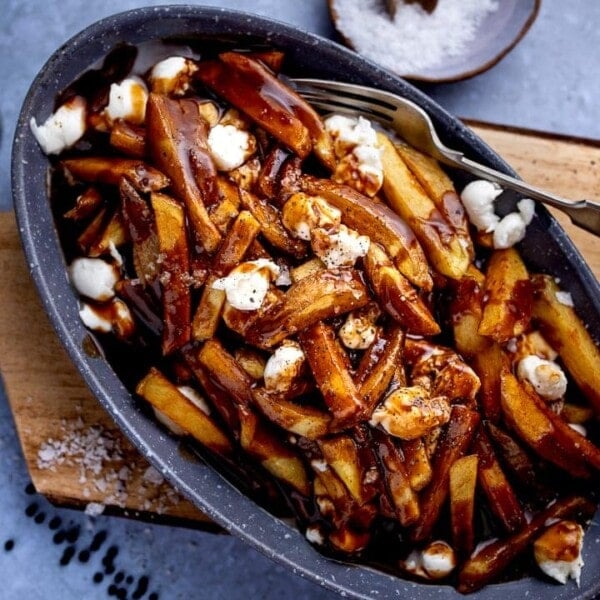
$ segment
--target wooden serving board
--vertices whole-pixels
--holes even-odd
[[[204,526],[209,520],[169,487],[127,441],[88,390],[58,341],[45,315],[30,279],[19,241],[13,213],[1,213],[0,221],[0,367],[26,461],[36,490],[56,503],[148,517],[158,514]],[[472,123],[474,130],[508,161],[527,181],[570,198],[600,199],[600,143],[554,137],[537,133]],[[600,245],[595,237],[570,225],[564,216],[558,216],[598,277],[600,273]]]

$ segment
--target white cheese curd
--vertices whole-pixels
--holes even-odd
[[[536,355],[529,355],[521,360],[518,364],[517,369],[517,375],[520,380],[526,380],[530,382],[539,395],[548,400],[556,400],[564,396],[567,386],[567,379],[565,374],[559,365],[555,362],[540,358]]]
[[[136,77],[131,77],[125,79],[119,83],[112,83],[109,92],[109,102],[104,111],[104,115],[111,124],[119,118],[134,124],[141,124],[144,122],[148,97],[148,91],[144,82],[140,79]]]
[[[556,291],[555,296],[559,303],[560,303],[566,306],[573,307],[574,307],[574,304],[573,299],[570,293],[565,291]]]
[[[323,262],[327,268],[332,269],[343,267],[350,267],[354,265],[357,259],[366,255],[369,249],[371,239],[367,236],[359,235],[356,231],[341,225],[338,232],[329,235],[327,247],[323,251],[312,248]]]
[[[63,105],[42,124],[38,126],[33,116],[30,121],[31,131],[45,154],[58,154],[78,141],[84,134],[86,130],[86,101],[78,95]]]
[[[226,125],[218,124],[211,128],[208,137],[208,148],[217,169],[221,171],[230,171],[239,167],[252,155],[255,149],[255,141],[253,136],[246,131],[229,124]]]
[[[334,148],[338,157],[344,156],[356,146],[377,146],[377,134],[370,121],[361,116],[357,118],[349,117],[341,115],[333,115],[325,120],[325,128],[331,135],[334,141]]]
[[[463,190],[460,196],[462,202],[468,215],[470,221],[478,230],[486,232],[493,232],[500,220],[494,211],[494,205],[495,199],[502,193],[503,189],[491,182],[484,180],[476,180],[469,183]]]
[[[74,259],[69,268],[69,274],[70,280],[75,289],[82,295],[94,300],[101,302],[106,301],[115,296],[114,287],[119,279],[119,274],[118,269],[99,258],[78,257]]]
[[[581,525],[572,521],[562,520],[551,525],[534,543],[534,555],[537,563],[542,571],[564,585],[570,577],[574,579],[579,587],[582,566],[584,565],[581,553],[583,543],[584,531]]]
[[[338,334],[342,342],[347,348],[357,350],[364,350],[370,347],[375,339],[377,331],[374,321],[369,314],[350,312],[347,317],[345,322],[339,330]]]
[[[326,542],[318,526],[314,525],[310,525],[312,526],[307,527],[305,534],[306,539],[313,544],[322,545]]]
[[[178,391],[186,397],[193,404],[202,411],[205,415],[210,415],[210,408],[207,403],[205,399],[201,396],[197,390],[189,386],[182,385],[177,387]]]
[[[524,220],[526,225],[529,225],[533,219],[535,215],[535,205],[534,201],[528,198],[525,198],[517,202],[517,207],[518,211]]]
[[[493,232],[493,246],[497,249],[505,249],[510,247],[524,239],[527,225],[520,213],[510,213],[503,217],[496,226]]]
[[[372,146],[361,145],[354,148],[352,152],[358,161],[358,169],[360,173],[371,175],[379,179],[383,180],[383,168],[381,156],[382,152],[381,148]]]
[[[107,333],[112,332],[112,322],[108,319],[98,313],[93,307],[86,303],[83,303],[81,308],[79,311],[79,315],[81,320],[85,326],[92,330]]]
[[[401,387],[388,394],[383,403],[376,407],[371,416],[370,423],[373,427],[380,426],[391,435],[406,440],[415,439],[448,422],[450,418],[450,406],[445,397],[430,397],[428,390],[419,384],[407,387]]]
[[[286,228],[294,237],[307,241],[311,240],[312,231],[317,228],[328,230],[334,230],[338,228],[341,222],[341,211],[319,196],[311,196],[302,192],[296,192],[285,203],[282,210],[282,223]]]
[[[305,355],[301,347],[297,342],[286,340],[275,351],[267,361],[263,374],[265,387],[268,391],[279,392],[284,392],[288,390],[296,377],[298,376],[305,360]]]
[[[434,541],[423,550],[421,556],[421,566],[432,579],[439,579],[447,576],[456,568],[457,560],[454,550],[445,541]]]
[[[271,281],[279,276],[280,270],[278,265],[267,259],[258,259],[253,261],[244,262],[230,272],[226,277],[218,279],[211,285],[215,289],[224,290],[229,304],[234,308],[244,311],[256,310],[261,307],[267,293]]]
[[[186,93],[190,86],[190,77],[197,69],[196,64],[191,60],[181,56],[172,56],[161,61],[155,64],[148,77],[151,88],[153,92],[167,95],[171,94],[176,95],[182,95]]]

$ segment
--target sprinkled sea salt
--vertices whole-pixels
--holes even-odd
[[[479,27],[486,16],[497,10],[498,0],[439,0],[435,9],[431,14],[427,13],[419,3],[399,3],[393,21],[389,16],[382,0],[334,0],[333,7],[337,15],[337,27],[359,53],[400,74],[407,75],[439,65],[443,61],[459,56],[477,36]]]

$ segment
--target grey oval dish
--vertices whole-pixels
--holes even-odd
[[[463,598],[451,587],[412,583],[369,568],[339,563],[317,553],[297,530],[263,510],[224,479],[215,469],[182,456],[177,440],[165,434],[158,424],[142,413],[109,364],[101,357],[91,357],[83,349],[89,334],[78,317],[78,301],[68,281],[66,269],[47,194],[48,161],[39,148],[28,127],[31,116],[43,121],[52,111],[55,95],[121,41],[137,44],[148,40],[176,37],[195,37],[205,40],[233,40],[241,47],[267,44],[285,51],[290,74],[346,80],[389,90],[412,99],[428,111],[444,141],[477,160],[510,173],[510,168],[466,127],[409,84],[337,44],[272,20],[229,10],[192,6],[166,6],[139,9],[100,20],[72,38],[54,53],[33,82],[22,107],[14,140],[12,159],[12,187],[18,225],[29,268],[46,311],[60,339],[93,393],[137,448],[171,482],[214,521],[294,572],[348,597],[381,600],[390,598],[435,599]],[[590,270],[556,221],[540,206],[521,251],[532,270],[553,273],[570,292],[596,340],[600,338],[600,287]],[[592,523],[582,552],[586,564],[579,589],[574,584],[559,586],[535,577],[486,587],[475,596],[479,599],[496,599],[500,597],[578,599],[595,597],[600,591],[600,552],[596,543],[600,530]]]

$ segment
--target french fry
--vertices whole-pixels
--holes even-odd
[[[600,351],[588,332],[585,326],[572,307],[562,303],[557,299],[558,285],[550,276],[536,275],[533,279],[535,294],[533,309],[533,316],[540,326],[542,333],[558,352],[568,371],[594,409],[597,416],[600,414],[600,370],[598,366],[600,359]]]
[[[391,327],[385,333],[380,331],[371,345],[364,353],[356,373],[355,381],[364,404],[366,414],[370,415],[388,388],[396,372],[397,366],[401,359],[402,349],[404,341],[404,332],[398,327]]]
[[[501,405],[504,418],[509,425],[528,446],[537,454],[575,477],[589,478],[594,470],[600,469],[600,450],[585,438],[571,428],[548,408],[532,389],[528,389],[510,373],[503,373],[501,377]]]
[[[471,261],[468,249],[465,245],[463,237],[458,235],[452,226],[443,216],[405,164],[391,141],[384,133],[377,132],[378,144],[382,150],[382,159],[384,175],[383,189],[388,203],[398,215],[408,223],[415,233],[433,267],[440,273],[452,279],[460,279],[466,272]]]
[[[81,157],[61,161],[61,165],[76,179],[87,182],[96,182],[114,185],[118,185],[122,177],[126,177],[139,192],[148,192],[159,191],[169,186],[170,182],[169,178],[157,169],[140,160],[111,157]]]
[[[196,75],[202,82],[243,112],[282,143],[302,158],[306,158],[312,149],[312,145],[310,133],[302,121],[292,113],[288,106],[280,104],[269,90],[264,68],[259,75],[249,75],[243,74],[221,61],[202,61]],[[278,93],[282,86],[279,82],[270,87],[273,93]],[[269,83],[276,78],[269,76]]]
[[[397,447],[391,437],[379,430],[374,429],[372,433],[374,438],[376,451],[383,475],[384,483],[395,510],[395,514],[402,526],[408,527],[418,520],[420,513],[419,499],[411,486],[401,451]]]
[[[75,221],[83,220],[91,216],[99,210],[104,205],[104,199],[96,187],[90,186],[81,194],[76,198],[76,202],[74,207],[64,213],[63,217]]]
[[[319,258],[313,258],[295,267],[290,270],[290,277],[293,283],[297,283],[302,279],[326,268],[324,264]]]
[[[408,333],[426,336],[436,335],[440,332],[440,328],[423,301],[409,282],[392,263],[382,247],[377,244],[371,243],[364,261],[365,271],[370,283],[374,290],[382,307],[395,320],[404,325]]]
[[[116,149],[126,155],[135,158],[144,158],[146,153],[145,128],[131,124],[126,121],[119,119],[113,125],[110,132],[110,136],[109,140],[111,145]]]
[[[521,529],[526,523],[523,510],[511,485],[507,479],[496,457],[494,450],[488,437],[481,427],[475,437],[473,448],[479,460],[478,469],[478,480],[484,493],[487,498],[489,507],[497,519],[508,533],[512,533]]]
[[[90,221],[79,235],[77,239],[77,244],[79,248],[83,253],[87,254],[94,241],[100,236],[103,228],[107,221],[108,208],[102,207],[95,215],[91,221]]]
[[[363,484],[364,477],[364,473],[359,456],[359,450],[355,441],[351,436],[344,434],[334,436],[316,441],[327,463],[344,483],[351,495],[360,505],[371,499],[365,493],[365,488]]]
[[[222,276],[226,275],[236,266],[241,262],[250,246],[260,231],[260,225],[250,212],[244,210],[239,213],[233,224],[224,239],[218,251],[213,260],[212,269],[215,274]]]
[[[253,388],[252,395],[255,404],[268,419],[285,430],[312,440],[322,438],[328,433],[331,420],[331,415],[311,406],[299,404],[286,399],[284,394],[269,392],[263,388]]]
[[[369,295],[357,272],[353,270],[346,270],[338,272],[323,270],[305,278],[292,285],[285,294],[283,300],[269,310],[255,322],[252,328],[247,331],[246,338],[248,342],[261,348],[269,348],[275,346],[284,339],[299,332],[324,319],[360,308],[369,303]]]
[[[159,277],[162,289],[164,325],[162,339],[162,350],[165,355],[170,353],[187,343],[191,336],[191,298],[189,286],[189,259],[184,210],[180,203],[165,194],[153,193],[151,197],[151,202],[154,213],[160,253],[164,257],[160,265],[161,273]]]
[[[501,415],[500,396],[501,388],[500,390],[501,375],[509,370],[510,366],[510,362],[507,355],[498,344],[493,343],[474,356],[471,363],[481,382],[481,387],[478,400],[483,414],[490,422],[497,423],[500,419]]]
[[[465,210],[459,198],[454,185],[449,176],[445,173],[436,160],[407,145],[396,144],[397,151],[410,170],[427,194],[432,200],[444,218],[451,226],[468,251],[469,256],[473,259],[474,253],[473,243],[469,231],[469,221]]]
[[[331,138],[324,125],[322,120],[312,107],[289,87],[284,85],[258,62],[247,55],[233,52],[228,52],[218,55],[221,61],[247,81],[251,81],[255,86],[254,95],[259,94],[263,99],[267,98],[286,109],[305,126],[308,131],[313,150],[322,163],[331,171],[335,168],[336,161]],[[246,112],[245,106],[252,105],[251,99],[246,97],[242,106],[237,107]],[[257,117],[256,113],[252,117],[269,130]],[[284,128],[281,122],[278,127]],[[260,115],[264,121],[264,115]]]
[[[422,492],[420,499],[421,505],[421,513],[419,519],[409,535],[413,541],[420,542],[429,538],[449,492],[449,473],[453,463],[462,456],[468,448],[479,422],[479,417],[477,413],[461,405],[454,405],[452,409],[451,418],[442,435],[438,444],[433,461],[433,474],[431,482]]]
[[[449,472],[449,482],[450,516],[452,536],[452,546],[460,556],[468,556],[474,548],[474,527],[475,493],[478,469],[478,457],[475,453],[458,458],[452,465]]]
[[[221,240],[221,235],[209,217],[206,206],[218,202],[218,196],[215,167],[206,147],[208,125],[200,115],[197,102],[191,99],[174,100],[161,95],[150,93],[147,105],[146,122],[149,152],[156,164],[170,177],[172,188],[175,194],[184,201],[189,219],[196,236],[196,241],[211,254],[216,250]]]
[[[182,350],[183,358],[190,369],[194,377],[200,385],[205,395],[216,409],[234,437],[239,440],[240,428],[240,421],[238,408],[229,395],[223,392],[222,388],[213,380],[210,370],[205,367],[200,361],[199,356],[199,348],[188,346]]]
[[[290,152],[279,145],[275,145],[267,155],[263,163],[256,186],[259,194],[266,198],[273,199],[278,199],[281,187],[281,182],[280,173],[284,164],[290,156]]]
[[[325,402],[333,416],[332,427],[347,426],[355,423],[363,416],[364,404],[348,370],[345,355],[332,328],[321,321],[302,331],[299,335],[299,340]]]
[[[234,400],[237,405],[241,407],[248,407],[252,405],[252,394],[251,390],[253,382],[249,375],[246,373],[231,354],[227,352],[220,342],[215,339],[211,339],[204,343],[197,355],[199,363],[205,367],[217,385]]]
[[[309,176],[302,176],[301,183],[303,191],[314,196],[321,196],[342,212],[342,221],[349,227],[356,230],[361,234],[369,236],[372,242],[380,244],[393,260],[397,268],[411,283],[427,291],[431,290],[433,285],[426,257],[411,228],[387,206],[377,203],[348,186]]]
[[[417,492],[421,491],[430,483],[432,476],[432,469],[431,464],[427,455],[425,444],[422,438],[418,438],[413,440],[401,440],[400,443],[404,457],[404,462],[411,488]]]
[[[95,257],[110,253],[111,249],[121,246],[128,241],[128,234],[126,230],[121,216],[120,211],[115,211],[111,216],[98,237],[89,247],[88,252],[88,256]]]
[[[472,593],[500,576],[512,561],[525,550],[539,533],[546,527],[548,522],[565,518],[590,518],[595,511],[595,505],[587,499],[577,496],[573,496],[557,501],[536,515],[523,529],[509,537],[495,541],[484,547],[467,561],[463,566],[458,575],[458,591],[462,593]]]
[[[259,380],[263,378],[266,360],[262,354],[255,350],[245,346],[243,346],[234,350],[234,356],[239,365],[255,380]]]
[[[133,246],[133,262],[137,277],[144,283],[151,283],[156,277],[158,273],[157,259],[159,254],[159,247],[154,216],[148,204],[125,177],[120,181],[119,188],[121,203],[121,214]]]
[[[226,293],[224,290],[212,288],[217,278],[216,276],[211,274],[207,278],[197,307],[192,320],[192,338],[197,341],[204,341],[209,340],[214,337],[218,327],[226,300]]]
[[[501,344],[523,333],[527,328],[531,318],[533,291],[527,270],[516,249],[509,248],[494,251],[488,264],[484,289],[484,298],[482,318],[477,331],[482,335],[488,337]]]
[[[255,218],[260,224],[262,234],[266,240],[276,248],[297,258],[301,258],[305,256],[307,252],[307,247],[304,241],[294,238],[290,235],[281,222],[280,212],[275,207],[264,200],[245,190],[240,190],[240,197],[241,203]]]
[[[452,287],[453,295],[450,306],[450,312],[455,345],[458,351],[464,356],[470,358],[485,350],[492,343],[489,339],[479,334],[478,329],[482,314],[483,282],[467,275],[460,280],[453,282]]]
[[[190,435],[217,454],[229,454],[232,450],[232,445],[228,438],[217,426],[210,417],[203,412],[184,395],[157,369],[153,367],[137,385],[136,392],[158,410],[164,414]]]
[[[230,224],[239,215],[240,205],[239,188],[230,180],[218,174],[217,179],[218,201],[208,208],[210,218],[221,234],[225,234],[229,228]]]
[[[302,461],[295,452],[281,442],[259,417],[247,406],[242,406],[239,411],[240,419],[240,443],[243,449],[260,462],[263,467],[276,478],[288,485],[304,496],[308,496],[310,492],[310,485],[305,467]]]
[[[275,311],[282,303],[285,297],[284,293],[275,287],[271,287],[267,292],[262,305],[258,310],[252,311],[242,311],[235,308],[225,301],[222,312],[222,319],[225,324],[231,331],[235,332],[247,340],[253,335],[256,326],[271,310]]]

